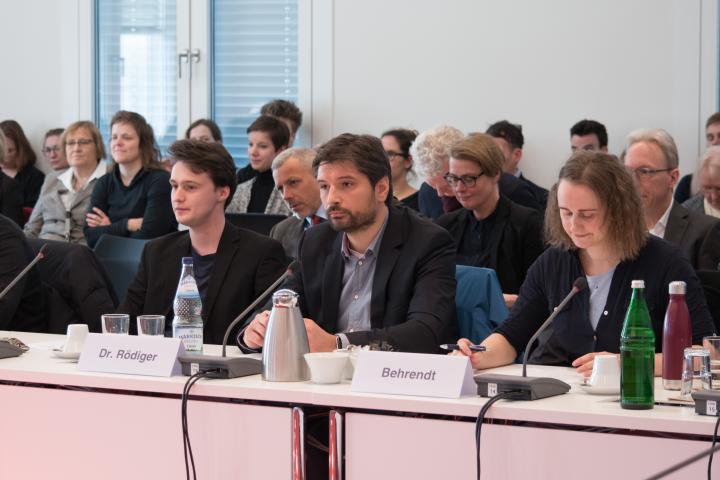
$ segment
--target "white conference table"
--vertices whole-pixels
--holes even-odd
[[[349,381],[336,385],[265,382],[258,375],[230,380],[202,380],[192,389],[188,421],[199,479],[270,479],[291,477],[292,407],[325,407],[342,412],[344,419],[344,476],[347,480],[394,478],[475,478],[475,418],[486,399],[475,396],[452,399],[353,393]],[[32,348],[20,357],[0,360],[0,478],[102,478],[106,479],[183,478],[184,472],[179,396],[187,377],[166,378],[80,372],[75,363],[52,357],[47,342],[62,343],[63,336],[0,331],[0,337],[17,336]],[[499,401],[487,413],[492,422],[482,426],[482,478],[509,479],[529,477],[543,479],[582,478],[644,478],[709,447],[715,418],[696,415],[692,407],[660,404],[650,411],[621,410],[617,397],[589,395],[579,387],[580,378],[570,368],[529,366],[529,375],[558,377],[574,386],[569,394],[532,402]],[[700,461],[666,478],[698,478],[706,472],[707,461]],[[662,403],[668,393],[657,387],[656,400]],[[518,372],[518,365],[499,368],[497,372]],[[713,473],[720,478],[720,458],[714,464]],[[206,346],[210,353],[218,347]]]

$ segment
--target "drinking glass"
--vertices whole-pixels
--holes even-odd
[[[102,330],[104,334],[110,333],[113,334],[129,334],[130,316],[127,314],[104,314],[101,316]]]
[[[684,355],[681,390],[681,397],[685,398],[689,398],[693,390],[710,389],[710,353],[707,348],[699,347],[689,347],[684,349]]]
[[[165,319],[164,315],[139,315],[137,318],[137,325],[138,335],[145,336],[164,336],[165,324]]]

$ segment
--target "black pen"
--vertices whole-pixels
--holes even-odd
[[[456,350],[460,350],[460,348],[458,344],[443,344],[439,346],[442,349],[451,351]],[[486,347],[482,345],[475,345],[471,344],[470,346],[469,344],[469,349],[474,352],[482,352],[486,351]]]

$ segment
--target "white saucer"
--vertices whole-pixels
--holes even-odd
[[[80,354],[80,352],[65,352],[61,349],[52,349],[51,351],[54,356],[61,359],[72,360],[76,361],[79,360]]]
[[[580,384],[580,387],[587,393],[593,395],[620,395],[620,386],[614,387],[616,386],[608,387],[594,387],[588,384]]]

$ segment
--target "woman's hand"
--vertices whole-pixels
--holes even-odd
[[[108,216],[100,209],[96,207],[93,207],[92,212],[88,212],[86,215],[86,220],[89,227],[94,227],[110,225],[111,222]]]
[[[609,352],[592,352],[584,355],[578,358],[572,362],[572,366],[576,368],[577,373],[581,374],[586,378],[590,377],[592,373],[594,362],[594,358],[599,355],[616,355]]]
[[[143,218],[130,218],[127,223],[127,227],[128,231],[133,232],[139,231],[142,228]]]

